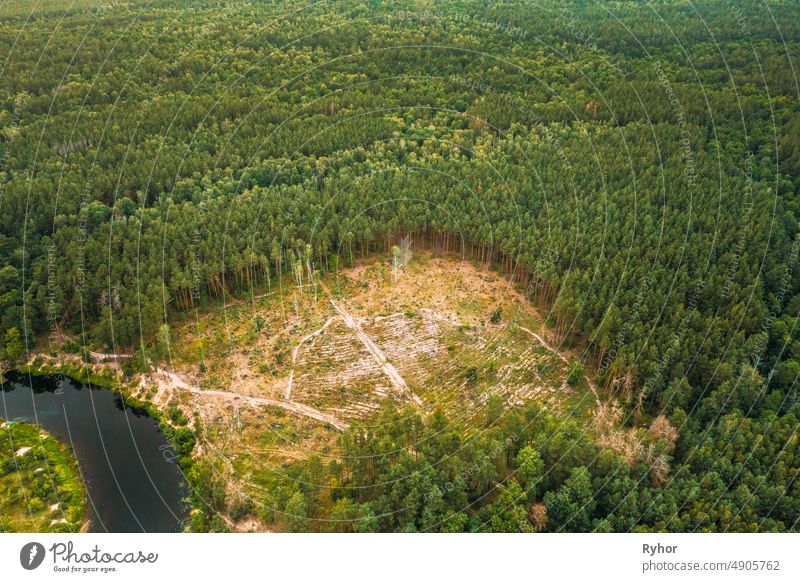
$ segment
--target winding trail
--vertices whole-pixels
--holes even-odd
[[[169,384],[176,389],[198,395],[205,396],[214,396],[255,406],[276,406],[293,413],[312,418],[319,421],[327,423],[342,431],[348,427],[346,423],[332,415],[324,413],[312,407],[295,402],[243,395],[221,390],[204,390],[190,385],[176,374],[156,367],[156,374],[161,375],[169,380]]]
[[[159,384],[171,389],[190,393],[195,395],[221,398],[254,406],[275,406],[296,414],[304,416],[327,423],[341,431],[348,427],[347,423],[336,417],[313,408],[296,402],[243,395],[232,392],[217,390],[204,390],[189,384],[180,375],[161,368],[156,367],[154,375],[158,377]],[[129,358],[128,354],[111,354],[95,352],[89,352],[91,356],[99,359],[114,360]]]

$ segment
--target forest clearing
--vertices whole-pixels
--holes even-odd
[[[285,286],[283,298],[275,293],[264,294],[253,304],[243,301],[201,314],[197,325],[189,322],[178,329],[170,345],[171,365],[141,376],[139,390],[132,395],[147,398],[163,410],[176,406],[204,427],[197,447],[204,459],[217,460],[234,498],[258,486],[258,475],[280,470],[283,464],[318,454],[331,458],[336,457],[336,433],[356,421],[366,422],[377,415],[385,399],[416,406],[423,414],[444,410],[464,432],[480,427],[492,396],[510,408],[534,399],[555,412],[590,421],[596,402],[585,377],[573,387],[565,382],[570,371],[567,357],[552,350],[532,328],[544,333],[539,314],[505,278],[479,269],[469,261],[419,252],[394,280],[389,259],[378,257],[331,275],[313,285]],[[113,363],[123,356],[94,352],[94,361]],[[228,333],[227,341],[221,340],[220,329]]]

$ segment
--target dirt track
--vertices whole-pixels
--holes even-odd
[[[340,430],[344,430],[349,425],[335,417],[308,406],[287,400],[279,400],[242,395],[231,392],[216,390],[204,390],[190,385],[177,375],[171,372],[157,368],[155,374],[166,378],[172,388],[188,392],[205,397],[210,396],[223,398],[256,406],[275,406],[300,415],[306,416],[331,425]]]
[[[348,424],[334,416],[305,405],[296,402],[249,396],[218,390],[204,390],[191,385],[177,374],[157,367],[154,373],[155,379],[159,386],[159,392],[163,389],[170,390],[177,390],[204,397],[215,397],[243,403],[255,406],[273,406],[329,424],[340,430],[347,428]],[[94,357],[100,359],[110,359],[115,360],[130,357],[124,354],[110,354],[94,352],[89,353]]]

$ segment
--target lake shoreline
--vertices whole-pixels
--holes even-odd
[[[118,370],[99,364],[85,364],[71,355],[61,355],[57,356],[35,353],[26,363],[5,369],[2,379],[3,384],[13,381],[32,387],[34,378],[50,379],[55,382],[57,389],[69,382],[99,390],[105,390],[121,400],[121,410],[128,411],[135,416],[144,416],[153,421],[157,432],[174,452],[172,461],[176,464],[181,474],[187,490],[182,502],[187,509],[183,521],[182,532],[192,513],[197,507],[197,500],[192,493],[194,486],[192,479],[194,465],[197,461],[192,454],[180,455],[176,436],[176,427],[170,423],[167,413],[155,404],[134,396],[135,386],[130,382],[125,382]],[[87,505],[87,516],[80,528],[80,532],[87,532],[92,530],[91,508]],[[194,430],[189,427],[181,427],[195,435]]]

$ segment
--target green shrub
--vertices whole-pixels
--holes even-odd
[[[570,386],[574,386],[578,384],[583,376],[584,372],[584,367],[583,363],[579,361],[575,361],[571,366],[569,374],[567,378],[567,382]]]

